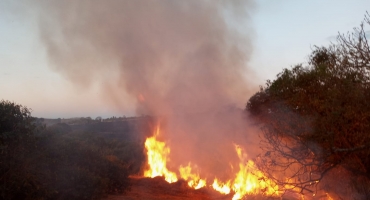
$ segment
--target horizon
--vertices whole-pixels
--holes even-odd
[[[76,116],[89,116],[93,117],[102,116],[137,116],[135,109],[135,100],[122,89],[119,99],[113,99],[109,101],[104,100],[101,86],[96,82],[88,87],[72,83],[69,78],[61,74],[58,69],[51,65],[47,60],[47,53],[45,47],[40,41],[38,26],[38,10],[28,8],[26,13],[21,13],[28,6],[23,3],[8,1],[2,1],[0,10],[3,17],[0,21],[0,41],[3,45],[0,49],[0,98],[18,103],[32,109],[34,117],[46,117],[50,118],[61,117],[66,118]],[[370,8],[370,2],[358,0],[350,3],[346,1],[329,1],[323,2],[317,1],[305,2],[283,1],[264,1],[255,2],[255,8],[250,12],[251,22],[246,29],[240,28],[242,32],[252,38],[252,53],[247,65],[255,72],[255,78],[247,81],[253,82],[255,88],[254,92],[258,92],[258,85],[264,85],[266,80],[274,78],[284,68],[288,68],[300,63],[305,63],[313,45],[324,46],[334,42],[338,32],[344,34],[351,31],[355,27],[359,27],[367,8]],[[237,105],[241,108],[244,107],[250,96],[245,96],[243,100],[244,104]],[[245,22],[232,21],[228,22],[239,26]],[[312,17],[309,13],[316,13]],[[343,12],[347,13],[344,17]]]

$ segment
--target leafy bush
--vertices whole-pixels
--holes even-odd
[[[46,128],[41,126],[30,114],[30,110],[20,105],[6,101],[0,101],[0,144],[1,150],[0,159],[1,163],[0,170],[0,199],[99,199],[110,193],[120,193],[129,189],[129,182],[128,175],[132,173],[138,173],[144,158],[142,144],[109,138],[105,138],[103,134],[80,131],[74,131],[66,124],[56,124]]]
[[[309,58],[309,66],[298,65],[290,69],[285,69],[272,81],[267,81],[266,87],[261,87],[260,91],[249,99],[246,110],[263,123],[263,135],[262,146],[267,152],[263,159],[263,166],[271,175],[285,173],[285,177],[290,177],[289,181],[277,178],[284,184],[289,184],[304,191],[314,192],[316,186],[330,170],[340,166],[345,168],[355,176],[370,180],[370,106],[369,102],[370,96],[370,50],[364,29],[364,25],[370,25],[370,18],[368,14],[360,27],[352,34],[338,36],[338,44],[333,44],[328,47],[315,47]]]

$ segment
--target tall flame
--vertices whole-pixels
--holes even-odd
[[[233,199],[241,199],[246,195],[261,194],[279,196],[278,186],[271,180],[266,177],[257,167],[253,161],[247,159],[247,154],[245,154],[240,146],[235,145],[235,149],[240,161],[239,164],[239,170],[235,175],[234,179],[231,179],[224,182],[220,181],[217,177],[214,180],[212,185],[208,183],[208,185],[206,179],[201,178],[198,173],[194,173],[190,163],[186,166],[180,165],[179,170],[180,177],[186,181],[190,187],[197,189],[208,186],[221,193],[224,194],[234,193]],[[176,173],[167,169],[166,165],[168,160],[168,156],[170,152],[170,148],[166,146],[165,142],[161,142],[156,139],[160,132],[160,129],[158,125],[154,136],[147,138],[145,143],[145,147],[147,151],[149,169],[144,172],[144,177],[153,177],[160,176],[164,177],[166,181],[170,183],[178,181],[178,177]]]
[[[231,190],[235,193],[232,199],[240,199],[244,196],[248,194],[262,194],[275,196],[279,195],[278,186],[273,181],[269,179],[260,171],[252,160],[247,160],[247,154],[243,153],[243,149],[239,146],[235,144],[235,148],[238,155],[240,161],[239,166],[239,170],[236,174],[234,180],[229,180],[225,183],[220,182],[216,177],[212,185],[213,189],[223,194],[229,194]]]
[[[235,179],[234,179],[232,188],[235,193],[233,199],[238,199],[242,198],[245,194],[258,194],[262,193],[268,195],[278,195],[278,188],[276,184],[271,180],[270,180],[264,175],[262,171],[260,171],[252,160],[247,160],[247,155],[245,154],[240,146],[236,145],[235,147],[239,158],[241,162],[240,162],[239,166],[240,170],[236,175]]]
[[[155,134],[151,137],[146,139],[145,143],[145,147],[147,150],[148,163],[150,168],[144,172],[144,176],[146,177],[150,177],[152,178],[158,176],[164,176],[166,181],[170,183],[175,182],[178,180],[178,179],[175,173],[168,170],[166,166],[168,158],[167,158],[170,152],[170,149],[166,146],[164,142],[157,141],[156,138],[159,135],[160,129],[158,125]]]

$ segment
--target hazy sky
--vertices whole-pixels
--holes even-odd
[[[94,117],[99,116],[108,117],[113,115],[118,116],[134,116],[134,109],[131,101],[123,102],[121,107],[111,106],[102,99],[98,84],[94,85],[88,89],[77,86],[72,83],[53,69],[48,62],[45,48],[40,41],[38,22],[32,10],[27,11],[22,1],[0,0],[0,99],[8,100],[25,105],[33,110],[32,115],[39,117],[58,117],[89,116]],[[298,63],[305,63],[313,45],[326,45],[333,41],[338,32],[345,33],[358,26],[362,20],[365,13],[370,7],[370,0],[330,0],[325,1],[319,0],[304,1],[288,0],[257,0],[256,8],[252,14],[252,32],[245,33],[252,35],[253,49],[252,58],[248,65],[257,73],[259,78],[253,81],[261,85],[268,79],[273,79],[283,68],[287,68]],[[249,97],[245,97],[246,103]]]

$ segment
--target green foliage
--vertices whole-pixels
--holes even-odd
[[[322,179],[329,170],[339,165],[344,167],[357,176],[364,176],[370,179],[370,86],[370,51],[362,24],[360,29],[352,35],[338,37],[338,44],[333,44],[328,47],[315,47],[309,58],[309,66],[298,65],[290,69],[284,69],[274,81],[267,81],[266,87],[261,87],[260,91],[250,98],[246,108],[252,115],[264,124],[264,146],[268,152],[265,163],[269,168],[279,171],[291,172],[291,182],[296,182],[295,186],[305,189],[310,185]],[[364,21],[370,25],[368,16]]]
[[[33,118],[31,117],[30,110],[26,107],[19,105],[9,101],[1,100],[0,103],[0,148],[5,149],[10,145],[17,145],[15,144],[22,140],[26,140],[31,138],[32,133],[36,127],[32,122]]]
[[[23,199],[27,196],[31,197],[40,192],[36,189],[38,184],[34,179],[34,174],[30,173],[27,167],[29,163],[29,154],[28,150],[34,148],[34,139],[33,134],[36,130],[36,126],[32,123],[33,119],[30,114],[30,110],[27,108],[9,101],[1,100],[0,103],[0,147],[1,151],[0,156],[0,180],[2,184],[0,186],[0,198],[5,199]]]
[[[44,176],[39,178],[45,188],[49,188],[50,191],[55,190],[51,195],[51,199],[87,199],[98,198],[107,193],[123,192],[128,186],[128,170],[123,160],[112,161],[107,158],[107,154],[110,150],[110,147],[93,143],[91,140],[52,133],[47,133],[52,135],[45,136],[43,139],[39,140],[39,144],[42,149],[38,159],[42,161],[36,164],[36,169],[44,172]],[[69,133],[78,135],[80,133]]]
[[[103,133],[98,133],[82,131],[73,131],[69,125],[61,123],[55,124],[46,128],[40,125],[40,119],[32,118],[29,110],[25,107],[3,100],[0,105],[1,152],[0,157],[0,199],[100,199],[109,193],[121,193],[129,189],[128,175],[138,173],[145,158],[142,149],[142,144],[135,142],[130,142],[121,137],[117,138],[108,137]]]

